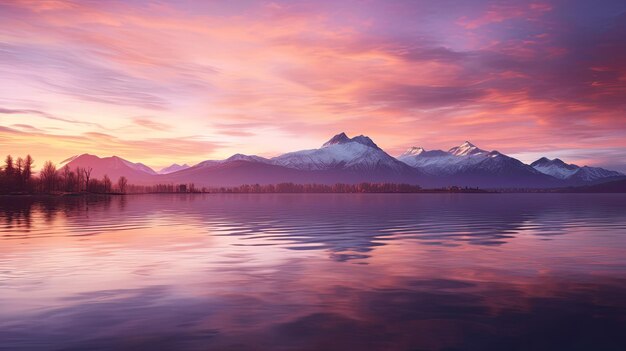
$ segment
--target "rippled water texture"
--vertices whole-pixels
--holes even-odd
[[[120,197],[50,199],[0,198],[0,349],[5,350],[405,350],[626,350],[626,195],[611,194],[321,194],[267,195],[144,195]]]

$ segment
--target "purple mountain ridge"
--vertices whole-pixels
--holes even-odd
[[[222,160],[206,160],[192,166],[174,164],[161,170],[158,174],[150,168],[140,163],[134,163],[115,156],[102,158],[86,154],[75,156],[63,162],[61,166],[93,168],[93,176],[99,178],[106,174],[114,181],[121,176],[125,176],[133,184],[145,185],[163,183],[193,183],[198,187],[236,186],[243,184],[273,184],[285,182],[331,184],[339,183],[384,182],[416,184],[424,187],[457,186],[466,186],[488,188],[535,188],[560,187],[575,184],[589,184],[603,180],[619,179],[623,174],[594,167],[581,167],[566,164],[560,160],[550,160],[543,158],[530,165],[496,151],[486,151],[467,141],[446,151],[440,150],[428,151],[420,147],[412,147],[396,158],[386,153],[369,137],[362,135],[351,138],[344,133],[339,133],[331,138],[319,148],[286,153],[270,159],[254,155],[237,154]]]
[[[624,176],[622,173],[598,167],[580,166],[573,164],[568,164],[557,158],[552,160],[545,157],[543,157],[531,163],[531,166],[542,173],[550,175],[559,179],[566,180],[573,184],[582,184],[590,182],[595,182],[599,180],[616,178]]]
[[[105,174],[115,182],[122,176],[126,177],[130,183],[137,184],[152,184],[157,174],[153,169],[140,163],[134,163],[116,156],[106,157],[101,158],[97,156],[88,154],[82,154],[70,158],[61,162],[60,167],[68,166],[72,170],[78,167],[85,168],[92,168],[91,178],[102,178]]]

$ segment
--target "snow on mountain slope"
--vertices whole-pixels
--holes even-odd
[[[321,148],[287,153],[271,159],[273,164],[295,169],[315,171],[326,170],[378,171],[383,171],[390,170],[394,172],[411,172],[411,169],[386,153],[381,149],[368,137],[361,135],[350,139],[344,132],[336,135],[327,142],[323,144]]]
[[[459,146],[451,148],[448,152],[450,154],[454,156],[466,156],[482,154],[486,153],[486,151],[481,149],[480,149],[468,141],[465,141],[464,143]]]
[[[163,176],[162,181],[179,182],[183,180],[192,181],[197,185],[206,186],[219,186],[249,183],[267,184],[284,182],[329,184],[344,183],[377,182],[417,183],[417,171],[390,156],[380,149],[370,138],[363,136],[348,138],[343,132],[332,138],[319,149],[307,150],[289,153],[270,159],[252,155],[236,154],[224,160],[207,160],[182,171]]]
[[[433,175],[450,175],[455,174],[467,168],[477,164],[489,157],[487,152],[478,148],[469,142],[465,142],[459,146],[452,148],[447,152],[440,150],[436,150],[426,151],[426,149],[413,147],[397,158],[412,167],[419,169],[425,173]]]
[[[596,167],[583,166],[570,178],[574,179],[578,179],[589,182],[595,181],[600,179],[609,178],[620,177],[625,175],[622,173],[605,169],[604,168]]]
[[[189,168],[190,166],[187,164],[180,165],[176,163],[162,169],[157,173],[162,174],[168,174],[182,170]]]
[[[424,148],[420,147],[411,147],[404,153],[398,157],[407,157],[408,160],[408,156],[417,156],[427,151]]]
[[[532,168],[515,159],[495,151],[488,152],[477,147],[468,141],[459,146],[451,148],[448,152],[437,150],[427,151],[422,148],[412,147],[397,158],[410,166],[418,169],[427,174],[435,176],[447,176],[459,174],[512,174],[516,173],[525,174],[535,174],[539,173]]]
[[[551,175],[557,178],[565,180],[570,180],[580,182],[591,182],[602,179],[624,176],[622,173],[615,171],[608,170],[603,168],[585,166],[581,167],[574,164],[568,164],[557,158],[552,160],[545,157],[543,157],[531,163],[531,166],[542,173]]]
[[[214,167],[220,165],[237,161],[245,161],[250,162],[271,164],[272,162],[265,158],[259,156],[253,155],[248,155],[237,153],[225,159],[221,160],[206,160],[199,163],[189,168],[205,168]]]
[[[579,170],[580,167],[572,164],[567,164],[561,160],[557,158],[553,160],[549,160],[546,156],[531,163],[531,166],[542,173],[550,175],[559,179],[566,179],[570,177]]]
[[[267,163],[271,163],[271,161],[270,160],[263,157],[258,156],[254,155],[247,155],[238,153],[231,156],[225,160],[223,160],[227,162],[232,161],[247,161],[252,162]]]

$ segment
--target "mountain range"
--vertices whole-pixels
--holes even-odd
[[[161,183],[193,183],[197,186],[234,186],[244,184],[272,184],[285,182],[330,184],[339,183],[384,182],[417,184],[426,187],[453,186],[466,186],[486,188],[543,188],[593,184],[598,182],[616,180],[626,176],[621,173],[600,168],[567,164],[559,159],[550,160],[544,157],[529,165],[497,151],[482,150],[468,141],[447,151],[439,150],[426,150],[420,147],[413,147],[397,157],[390,156],[368,137],[361,135],[351,138],[344,133],[339,133],[323,144],[320,148],[291,152],[272,158],[266,158],[254,155],[236,154],[224,160],[206,160],[192,166],[174,164],[157,172],[140,163],[134,163],[115,156],[102,158],[87,154],[72,157],[62,162],[60,166],[77,167],[92,167],[92,176],[99,178],[107,174],[112,180],[124,175],[132,184],[147,185]]]
[[[532,167],[541,172],[550,175],[559,179],[567,180],[584,183],[585,182],[593,182],[599,180],[624,176],[620,172],[608,170],[602,168],[585,166],[581,167],[574,164],[568,164],[557,158],[552,160],[545,157],[543,157],[531,163]]]

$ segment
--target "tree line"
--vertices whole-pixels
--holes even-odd
[[[416,185],[392,183],[372,183],[365,182],[356,184],[349,184],[339,183],[330,185],[313,183],[308,184],[285,183],[262,185],[256,184],[252,185],[246,184],[233,187],[222,187],[209,189],[209,192],[228,193],[414,193],[421,192],[422,188]]]
[[[9,154],[5,159],[4,165],[0,168],[0,194],[14,194],[53,193],[61,192],[72,193],[88,192],[95,193],[110,193],[114,192],[123,193],[127,191],[128,180],[122,176],[114,183],[106,174],[100,180],[92,177],[93,168],[89,167],[79,167],[72,169],[67,165],[59,169],[50,161],[46,161],[37,176],[33,170],[34,159],[29,155],[22,159],[21,157],[16,160]]]
[[[313,183],[307,184],[286,183],[270,184],[245,184],[237,186],[227,187],[204,187],[198,188],[192,183],[188,184],[159,184],[146,186],[128,185],[128,193],[414,193],[423,191],[422,187],[415,185],[391,183],[370,183],[348,184],[339,183],[331,185]]]

